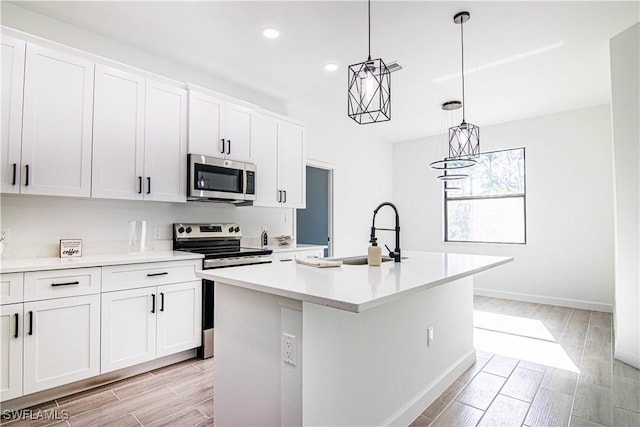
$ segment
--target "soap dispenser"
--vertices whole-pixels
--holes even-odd
[[[372,245],[368,249],[368,255],[367,262],[369,266],[380,266],[382,262],[382,252],[381,247],[377,246],[377,241],[372,239]]]

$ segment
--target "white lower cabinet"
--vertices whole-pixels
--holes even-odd
[[[105,373],[199,346],[201,341],[201,297],[202,283],[199,279],[189,282],[103,293],[102,298],[102,334],[101,372]]]
[[[0,400],[3,401],[15,398],[21,396],[23,393],[22,372],[23,360],[23,334],[22,336],[23,307],[22,303],[0,306]]]
[[[24,394],[32,393],[94,376],[100,374],[100,343],[99,339],[100,329],[100,295],[86,295],[81,296],[30,302],[24,303],[23,330],[24,352],[23,377]]]

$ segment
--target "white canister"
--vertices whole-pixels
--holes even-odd
[[[146,220],[133,220],[129,222],[129,252],[144,252],[147,250],[146,245]]]

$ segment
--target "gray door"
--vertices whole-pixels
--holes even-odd
[[[297,209],[296,225],[297,223],[296,234],[297,243],[304,244],[309,244],[328,245],[329,233],[329,171],[324,169],[308,166],[306,166],[306,209]],[[325,249],[325,257],[328,256],[328,250]]]

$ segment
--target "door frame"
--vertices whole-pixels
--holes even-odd
[[[334,204],[333,199],[334,191],[333,187],[334,183],[334,176],[335,164],[330,163],[314,159],[307,158],[305,161],[305,174],[306,172],[306,167],[309,166],[320,169],[327,170],[328,172],[328,214],[328,235],[329,241],[327,242],[328,250],[328,257],[332,257],[334,253],[334,237],[333,233],[334,211]],[[297,232],[297,215],[293,215],[293,229],[294,233]],[[307,197],[308,193],[304,196]],[[306,206],[306,199],[305,204]]]

